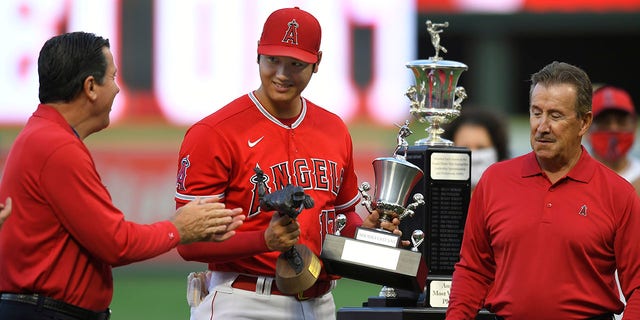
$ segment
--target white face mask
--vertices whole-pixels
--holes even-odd
[[[471,187],[474,188],[477,184],[485,170],[493,163],[497,162],[497,152],[493,147],[487,148],[472,150],[471,155]]]

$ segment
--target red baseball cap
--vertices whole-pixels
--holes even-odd
[[[269,16],[265,22],[261,36],[259,41],[257,50],[258,54],[274,56],[285,56],[294,58],[309,63],[316,63],[318,60],[318,53],[320,48],[321,38],[321,28],[319,22],[314,16],[298,7],[280,9],[275,11]]]
[[[606,86],[598,89],[594,92],[592,100],[592,112],[594,117],[598,116],[602,112],[606,110],[619,110],[624,111],[632,115],[636,115],[635,108],[629,95],[625,90],[610,86]]]

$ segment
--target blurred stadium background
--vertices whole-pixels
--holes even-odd
[[[0,3],[0,32],[4,41],[0,56],[0,169],[16,134],[37,105],[37,54],[45,40],[58,33],[79,30],[93,32],[110,39],[118,68],[118,80],[122,90],[114,104],[111,127],[85,140],[95,158],[98,169],[115,202],[129,220],[146,223],[166,218],[172,211],[178,148],[187,126],[224,105],[227,101],[258,87],[255,46],[263,22],[271,11],[279,7],[298,6],[315,14],[323,26],[323,62],[305,93],[306,97],[342,116],[353,134],[359,178],[363,181],[373,181],[371,161],[376,157],[389,155],[395,148],[396,124],[410,118],[414,134],[409,140],[420,138],[424,127],[409,115],[405,90],[414,80],[404,64],[411,60],[427,58],[434,54],[425,26],[425,20],[450,23],[442,35],[441,44],[447,48],[445,59],[463,62],[470,67],[462,76],[459,84],[465,87],[469,96],[462,108],[488,108],[504,116],[509,122],[511,156],[529,152],[527,115],[529,75],[553,60],[565,61],[585,68],[594,83],[609,83],[629,89],[636,104],[640,103],[640,89],[637,81],[640,32],[640,0],[340,0],[308,1],[282,0],[258,1],[191,0],[183,1],[159,0],[30,0],[5,0]],[[188,272],[205,268],[203,264],[183,262],[174,251],[152,260],[115,269],[114,319],[186,319],[189,311],[185,300],[186,276]],[[378,294],[380,286],[343,278],[335,292],[337,307],[358,306],[370,296]],[[632,153],[640,154],[637,142]]]

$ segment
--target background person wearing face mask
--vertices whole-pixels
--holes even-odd
[[[588,137],[592,153],[594,157],[632,183],[640,196],[640,159],[631,156],[629,152],[633,146],[637,124],[635,109],[629,94],[623,89],[612,86],[604,86],[594,90],[592,109],[594,120]]]
[[[594,119],[588,137],[594,159],[595,158],[633,184],[636,192],[640,194],[640,159],[633,157],[629,153],[634,142],[637,123],[635,109],[629,94],[623,89],[611,86],[602,86],[594,91],[592,102],[592,111]],[[622,319],[623,314],[615,315],[615,319]],[[620,293],[621,300],[626,303],[624,296]],[[619,279],[616,271],[616,279],[619,288]]]
[[[472,192],[484,171],[493,163],[507,159],[509,157],[507,127],[500,117],[493,113],[485,109],[471,108],[462,109],[460,116],[444,127],[445,131],[442,137],[453,141],[455,146],[467,147],[472,151],[471,177],[471,186]]]

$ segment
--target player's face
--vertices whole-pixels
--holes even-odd
[[[584,118],[579,117],[576,108],[576,88],[569,84],[555,84],[546,86],[538,84],[532,89],[530,107],[530,139],[531,145],[543,169],[547,166],[562,167],[575,163],[580,154],[582,137],[586,132],[590,124],[591,112]]]
[[[286,108],[298,105],[300,96],[302,92],[308,84],[311,78],[313,73],[317,72],[317,67],[318,63],[314,64],[307,63],[290,57],[261,55],[258,62],[261,81],[261,86],[259,90],[267,101],[261,101],[266,107],[281,108]]]
[[[117,69],[114,63],[113,56],[109,48],[105,47],[103,49],[103,53],[107,62],[107,67],[103,82],[102,84],[97,84],[96,88],[97,98],[94,104],[93,117],[98,121],[96,131],[104,129],[108,126],[110,121],[109,116],[115,96],[119,93],[120,89],[115,81],[116,77]]]

